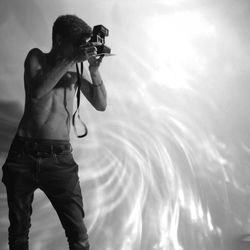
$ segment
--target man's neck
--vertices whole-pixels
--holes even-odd
[[[55,65],[56,63],[64,58],[63,52],[60,50],[56,48],[52,48],[50,52],[46,54],[47,60],[50,65]]]

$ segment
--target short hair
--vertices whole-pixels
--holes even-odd
[[[63,38],[69,38],[73,42],[77,42],[82,39],[86,39],[90,37],[92,34],[92,28],[85,22],[81,19],[79,18],[75,15],[60,15],[55,21],[53,25],[52,34],[52,42],[54,47],[56,40],[56,34],[58,34]]]

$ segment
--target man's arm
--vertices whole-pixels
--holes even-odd
[[[105,111],[107,104],[107,95],[105,87],[99,71],[99,67],[101,62],[101,59],[96,59],[95,55],[94,57],[89,57],[89,70],[92,83],[88,80],[84,78],[81,79],[81,90],[82,92],[91,104],[99,111]]]
[[[47,65],[45,55],[38,49],[32,49],[28,54],[25,61],[25,77],[26,85],[28,92],[32,97],[36,98],[40,98],[51,91],[61,78],[68,70],[74,63],[74,61],[69,59],[63,58],[56,61],[54,66],[50,67]]]

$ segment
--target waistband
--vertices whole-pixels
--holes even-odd
[[[25,142],[29,143],[46,144],[53,145],[64,144],[68,144],[70,143],[69,140],[50,139],[33,138],[20,136],[15,136],[13,140],[13,142]]]
[[[36,138],[31,138],[19,136],[15,136],[10,147],[10,151],[20,152],[29,153],[35,155],[44,155],[59,154],[63,154],[68,152],[72,152],[72,147],[69,141],[69,140],[40,139]]]

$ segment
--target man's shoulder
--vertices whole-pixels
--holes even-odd
[[[43,52],[38,48],[33,48],[28,52],[27,57],[34,56],[43,56],[46,54]]]
[[[45,56],[45,52],[44,54],[39,48],[32,48],[28,53],[26,58],[27,59],[25,60],[30,59],[34,57],[40,58]]]
[[[36,63],[40,62],[40,64],[43,60],[45,56],[45,52],[44,54],[39,48],[32,48],[28,53],[25,60],[25,66],[27,66],[31,64],[29,63],[33,64],[34,62]]]

